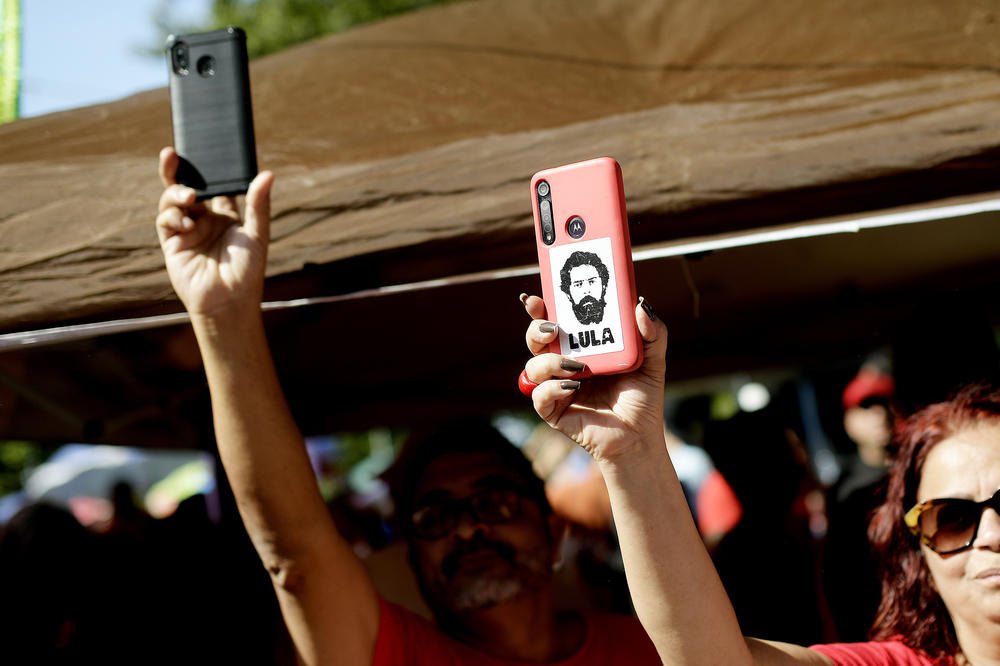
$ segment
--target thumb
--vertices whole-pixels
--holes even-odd
[[[273,173],[269,171],[263,171],[258,174],[251,183],[246,194],[246,203],[244,228],[248,234],[261,240],[265,243],[269,242],[270,216],[270,192],[275,178]]]
[[[657,317],[649,303],[644,298],[640,298],[639,303],[635,309],[636,322],[645,345],[644,354],[647,363],[653,361],[665,364],[665,358],[668,340],[668,333],[667,328],[663,321]]]

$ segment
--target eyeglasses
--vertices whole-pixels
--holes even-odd
[[[920,541],[939,554],[943,555],[957,552],[970,547],[976,538],[981,521],[983,509],[988,506],[1000,513],[1000,488],[991,498],[978,502],[969,499],[949,498],[932,499],[920,503],[911,508],[904,516],[904,521],[914,535],[918,536]]]
[[[511,520],[519,514],[521,506],[521,496],[517,491],[510,489],[490,489],[462,499],[426,505],[414,511],[411,517],[411,523],[415,536],[426,539],[435,539],[444,536],[455,529],[463,515],[467,512],[477,521],[488,524],[496,524]]]

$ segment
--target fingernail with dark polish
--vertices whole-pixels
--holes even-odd
[[[651,321],[656,321],[657,317],[651,306],[649,304],[644,297],[640,297],[640,305]]]
[[[564,390],[574,390],[578,389],[581,385],[580,381],[572,380],[564,380],[560,382],[560,388]]]
[[[582,370],[586,367],[584,363],[571,359],[564,359],[566,358],[560,360],[560,368],[567,371],[578,372]]]
[[[521,293],[519,297],[519,299],[522,304],[526,304],[527,298],[528,300],[528,295],[525,293]]]
[[[539,325],[539,330],[544,333],[551,333],[557,330],[557,324],[550,322],[544,322]]]

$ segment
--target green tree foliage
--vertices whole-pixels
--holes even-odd
[[[338,32],[356,25],[432,5],[449,3],[457,0],[215,0],[212,12],[212,25],[202,28],[207,30],[233,25],[243,28],[248,36],[248,50],[251,58],[271,53],[325,34]]]
[[[41,463],[46,456],[39,445],[21,441],[0,441],[0,495],[4,495],[21,489],[24,475],[27,470]]]

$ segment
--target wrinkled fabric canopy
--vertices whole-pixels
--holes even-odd
[[[502,407],[521,400],[511,387],[524,357],[519,291],[538,291],[527,180],[538,169],[607,154],[622,164],[634,249],[652,250],[690,241],[924,207],[992,199],[1000,144],[1000,3],[968,0],[831,0],[821,3],[778,0],[485,0],[429,9],[310,42],[252,63],[251,77],[260,166],[277,172],[266,300],[346,296],[333,304],[269,314],[268,326],[293,407],[307,432],[426,415],[428,406]],[[158,195],[156,153],[171,141],[167,92],[162,88],[116,102],[0,125],[0,333],[178,311],[152,228]],[[638,285],[672,326],[674,364],[685,377],[801,359],[818,336],[840,354],[863,350],[867,323],[889,330],[933,291],[956,290],[973,299],[996,286],[995,212],[958,220],[888,228],[851,239],[828,237],[712,253],[668,253],[637,265]],[[178,405],[204,405],[203,380],[186,326],[0,354],[11,408],[0,414],[0,436],[172,442],[202,438],[199,422]],[[384,288],[466,275],[458,284],[394,295]],[[766,311],[778,346],[748,343],[749,333]],[[511,278],[494,272],[528,266]]]

